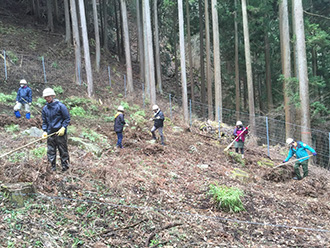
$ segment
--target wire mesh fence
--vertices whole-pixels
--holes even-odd
[[[274,146],[278,145],[285,146],[286,136],[285,130],[286,126],[286,122],[285,121],[258,115],[254,117],[256,122],[255,133],[258,139],[258,143],[267,145],[269,151],[269,146]],[[235,126],[237,120],[237,116],[236,110],[228,109],[225,108],[216,110],[214,106],[210,106],[197,101],[189,101],[190,115],[190,124],[192,124],[195,120],[204,121],[211,119],[219,123],[224,123],[231,126]],[[317,155],[314,159],[315,164],[330,170],[330,132],[325,131],[323,130],[312,129],[308,130],[311,134],[313,144],[307,144],[316,149]],[[293,138],[296,140],[301,140],[301,136],[302,126],[290,123],[288,124],[293,132]],[[239,119],[246,126],[249,124],[250,118],[249,114],[244,112],[239,112]],[[179,105],[182,104],[182,99],[175,98],[171,101]],[[217,110],[218,112],[218,120],[214,120],[214,119]],[[221,126],[219,131],[221,132]]]

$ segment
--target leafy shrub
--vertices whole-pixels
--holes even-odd
[[[240,190],[236,188],[232,187],[228,187],[224,185],[220,186],[211,184],[209,192],[212,196],[215,202],[217,208],[221,209],[228,212],[229,211],[237,212],[244,211],[245,209],[241,200],[240,197],[244,196],[244,193]]]
[[[41,158],[45,155],[47,154],[47,148],[45,147],[38,147],[40,148],[36,148],[31,151],[32,155],[37,158]]]
[[[89,129],[84,129],[81,134],[82,136],[83,137],[89,139],[89,140],[94,142],[101,141],[102,141],[102,142],[106,140],[102,135],[98,133],[93,130]]]
[[[74,107],[70,110],[70,114],[73,116],[81,116],[81,117],[86,115],[86,111],[81,107]]]
[[[11,102],[15,101],[17,93],[13,91],[10,95],[7,95],[3,93],[0,93],[0,102],[5,103]]]
[[[7,125],[4,127],[7,133],[8,132],[13,133],[19,131],[20,127],[19,129],[19,125],[11,124],[9,125]]]
[[[140,124],[145,122],[145,112],[144,110],[141,110],[137,111],[130,115],[131,119],[133,120],[135,124]]]
[[[19,59],[18,59],[17,55],[13,52],[11,51],[7,51],[6,53],[11,62],[13,62],[15,65],[17,63]]]
[[[46,100],[43,98],[38,98],[36,101],[36,105],[38,105],[40,107],[44,106],[46,104]]]
[[[54,90],[56,94],[63,94],[64,90],[63,90],[62,86],[54,86],[53,89]]]
[[[106,116],[105,118],[104,116],[104,121],[107,122],[114,122],[114,118],[115,120],[114,116]]]
[[[66,99],[63,102],[68,108],[76,106],[82,106],[91,104],[91,100],[86,98],[74,97],[70,97]]]

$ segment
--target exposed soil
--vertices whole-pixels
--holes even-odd
[[[221,141],[211,138],[211,134],[200,131],[195,128],[187,129],[183,123],[179,114],[175,114],[172,121],[167,121],[165,125],[166,146],[161,146],[159,140],[154,144],[149,143],[151,136],[149,130],[153,124],[147,121],[152,116],[151,112],[147,111],[146,121],[139,124],[132,123],[124,131],[123,149],[115,149],[116,136],[113,130],[113,122],[106,123],[103,119],[72,118],[71,125],[77,127],[77,137],[82,127],[87,127],[107,137],[108,141],[99,156],[69,143],[71,166],[69,171],[62,173],[58,162],[58,171],[50,172],[46,156],[39,159],[27,156],[20,160],[15,160],[11,157],[0,158],[0,179],[1,183],[32,182],[38,193],[22,208],[11,204],[9,200],[2,195],[0,205],[0,247],[8,247],[9,242],[14,242],[16,247],[30,246],[49,247],[315,247],[330,247],[330,196],[329,171],[310,165],[310,175],[302,181],[292,181],[292,164],[274,169],[266,163],[280,164],[285,156],[285,149],[276,147],[270,148],[270,158],[268,158],[266,148],[257,146],[247,140],[244,164],[240,163],[231,153],[233,149],[226,153],[222,150],[230,143],[230,137],[224,136]],[[32,138],[15,133],[6,132],[4,126],[18,123],[20,131],[34,126],[41,127],[41,116],[33,110],[33,118],[28,121],[24,118],[17,119],[13,116],[11,104],[1,104],[0,127],[0,153],[2,154],[30,142]],[[217,209],[209,193],[209,184],[216,184],[239,188],[245,193],[242,199],[245,210],[239,213],[225,212]],[[108,82],[106,73],[95,73],[95,99],[102,102],[99,106],[99,113],[111,116],[117,103],[116,96],[123,91],[115,83],[111,95],[104,90]],[[62,72],[55,84],[62,86],[65,92],[59,96],[60,100],[72,96],[85,96],[85,87],[73,85],[71,75]],[[38,39],[38,50],[56,56],[62,47],[45,32]],[[8,50],[16,48],[3,40],[14,39],[16,44],[23,43],[24,38],[17,32],[0,36],[0,44],[6,44]],[[10,81],[0,83],[0,92],[9,93],[17,88],[17,81]],[[140,91],[124,101],[142,106]],[[44,85],[36,82],[32,85],[35,95],[41,94]],[[47,146],[43,140],[30,147],[20,151],[26,154],[33,148]],[[63,53],[61,59],[73,64],[72,55]],[[173,125],[183,127],[185,131],[177,133],[172,130]],[[2,18],[0,25],[13,25],[8,18]],[[168,116],[166,103],[160,99],[159,104]],[[32,32],[39,32],[37,28],[24,27]],[[125,67],[116,62],[118,70]],[[198,166],[203,164],[209,166],[203,169]],[[114,80],[119,80],[119,76],[114,76]],[[17,49],[25,48],[21,44]],[[47,45],[42,41],[48,39]],[[54,52],[49,52],[51,47]],[[100,145],[98,141],[93,143]]]

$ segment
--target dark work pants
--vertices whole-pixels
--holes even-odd
[[[296,175],[298,179],[301,179],[308,176],[308,160],[305,160],[301,162],[299,161],[297,161],[294,166],[294,170]],[[301,177],[299,168],[300,168],[301,165],[303,169],[303,177]]]
[[[116,133],[117,135],[117,145],[116,143],[117,147],[118,147],[122,148],[122,144],[123,134],[122,132],[118,132]]]
[[[67,169],[69,166],[69,156],[67,142],[67,134],[66,134],[62,136],[58,136],[56,135],[52,136],[47,139],[47,154],[48,160],[51,164],[52,168],[55,169],[56,167],[56,155],[57,149],[59,150],[62,168],[63,169]]]

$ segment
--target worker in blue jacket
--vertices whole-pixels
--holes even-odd
[[[294,166],[294,170],[296,175],[293,179],[296,180],[300,180],[307,176],[308,176],[308,163],[309,155],[306,150],[306,149],[310,151],[315,157],[317,154],[314,149],[309,146],[306,144],[300,141],[295,141],[291,138],[287,138],[286,142],[290,147],[290,149],[287,158],[282,162],[288,162],[290,158],[294,155],[296,155],[297,161]],[[300,168],[301,165],[303,169],[303,177],[301,177],[299,168]]]
[[[20,118],[21,116],[19,109],[20,110],[21,108],[23,104],[25,108],[26,116],[25,114],[26,119],[30,119],[30,106],[32,103],[32,92],[31,88],[28,87],[27,82],[25,79],[21,79],[23,80],[20,80],[20,87],[17,93],[16,100],[16,104],[14,107],[14,111],[16,118]]]
[[[43,96],[47,103],[42,110],[42,128],[44,131],[42,137],[47,140],[47,155],[48,159],[51,164],[52,171],[56,171],[56,150],[59,150],[62,168],[62,171],[65,171],[69,169],[69,156],[67,142],[67,128],[70,123],[70,117],[69,112],[65,105],[55,98],[55,94],[54,90],[50,88],[46,88],[43,92]],[[54,135],[50,136],[48,135],[55,133]]]

